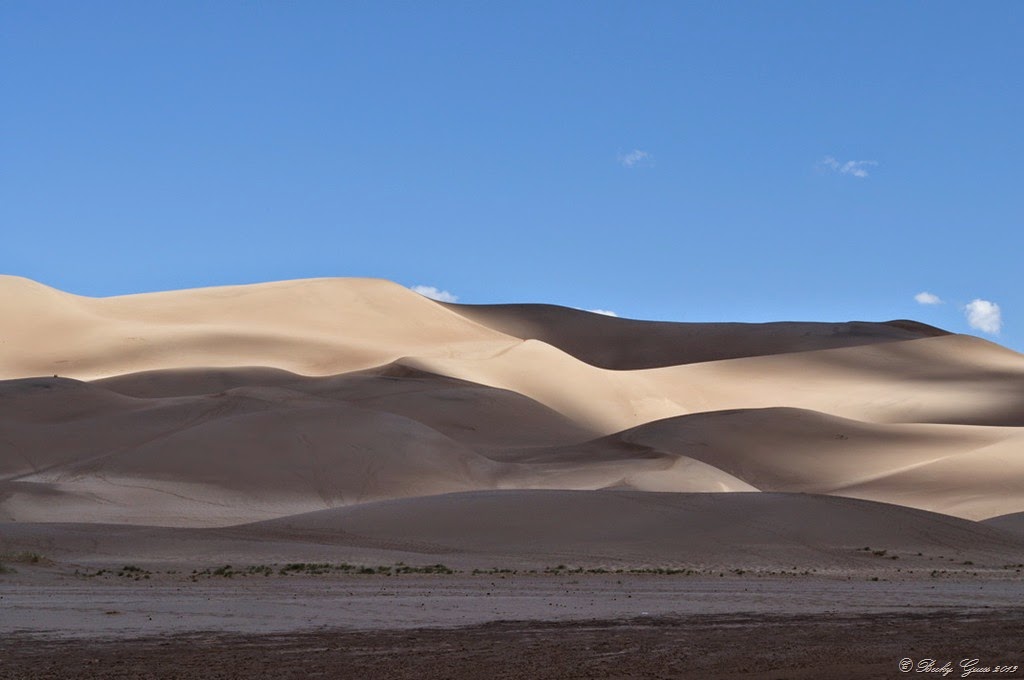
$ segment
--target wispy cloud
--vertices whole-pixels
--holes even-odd
[[[981,299],[974,299],[965,306],[964,310],[968,323],[971,328],[993,335],[999,335],[1002,324],[1001,311],[999,305],[993,302]]]
[[[613,317],[619,317],[614,311],[601,309],[591,309],[586,311],[593,313]]]
[[[914,296],[915,301],[923,305],[936,305],[943,304],[943,300],[939,297],[927,291],[923,291]]]
[[[442,302],[454,303],[458,301],[458,296],[446,290],[441,290],[433,286],[416,285],[411,287],[413,291],[428,298]]]
[[[619,163],[624,167],[629,168],[645,165],[649,165],[653,163],[653,157],[649,152],[639,149],[635,149],[630,152],[619,154],[618,159]]]
[[[826,156],[820,163],[821,166],[837,173],[847,175],[859,178],[865,178],[869,176],[868,167],[877,166],[878,162],[870,160],[848,161],[840,161],[831,156]]]

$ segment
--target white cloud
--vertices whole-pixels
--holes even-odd
[[[914,296],[915,301],[923,305],[935,305],[942,304],[943,300],[937,296],[927,291],[923,291]]]
[[[448,291],[439,289],[433,286],[416,285],[411,287],[414,292],[437,301],[452,303],[457,302],[458,296]]]
[[[1002,323],[1000,307],[996,303],[980,299],[975,299],[966,305],[964,309],[967,320],[971,328],[997,336],[1000,332]]]
[[[618,159],[619,163],[624,167],[628,168],[632,168],[638,165],[648,165],[653,162],[653,158],[649,152],[637,149],[624,154],[619,154]]]
[[[586,311],[593,313],[612,317],[616,317],[618,316],[614,311],[601,309],[591,309]]]
[[[858,178],[865,178],[869,176],[868,167],[877,166],[878,162],[869,160],[853,161],[848,161],[842,162],[831,156],[827,156],[821,161],[821,165],[835,172],[842,174],[851,175]]]

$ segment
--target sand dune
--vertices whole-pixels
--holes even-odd
[[[223,525],[367,500],[489,487],[500,466],[418,421],[278,387],[238,387],[215,395],[132,401],[129,406],[54,422],[37,398],[35,408],[47,421],[5,424],[6,453],[1,459],[0,516],[21,521],[66,521],[75,516],[98,521],[187,526]],[[64,392],[107,392],[97,387],[51,378],[57,389],[38,388],[58,406]],[[64,500],[54,503],[53,495],[64,494]]]
[[[901,504],[976,519],[993,516],[1006,508],[1024,507],[1024,434],[1017,428],[982,427],[950,425],[884,425],[851,420],[800,409],[775,408],[766,409],[710,412],[652,422],[588,444],[588,455],[623,447],[681,456],[704,463],[762,491],[827,493]],[[579,447],[568,446],[541,451],[532,449],[501,460],[554,458],[579,451]]]
[[[535,304],[479,305],[446,304],[448,308],[471,320],[511,336],[542,341],[594,366],[617,370],[632,370],[719,360],[907,340],[946,335],[946,331],[912,321],[825,323],[683,323],[644,321],[612,317],[559,306]]]
[[[561,558],[636,563],[779,564],[796,557],[801,564],[815,563],[852,567],[871,559],[862,547],[936,554],[964,551],[1000,558],[1024,548],[1019,539],[976,523],[918,510],[864,501],[799,494],[733,493],[676,494],[626,491],[501,491],[466,493],[372,503],[259,523],[239,531],[313,537],[344,543],[347,536],[360,536],[389,541],[392,547],[414,552],[421,545],[436,551],[503,556],[513,563]]]
[[[608,447],[587,458],[550,455],[548,460],[525,463],[504,460],[500,452],[590,440],[594,435],[522,395],[394,367],[327,378],[306,378],[280,371],[216,370],[210,378],[197,371],[131,375],[91,384],[56,377],[8,381],[0,395],[0,414],[8,445],[0,462],[0,516],[19,521],[70,521],[74,519],[172,526],[218,526],[381,498],[392,498],[469,489],[520,488],[598,489],[613,486],[675,491],[755,490],[745,483],[694,459]],[[192,387],[236,385],[223,391],[205,395],[133,398],[109,390],[189,392]]]
[[[89,299],[63,293],[15,276],[0,276],[0,314],[7,322],[4,331],[4,351],[0,358],[0,379],[56,374],[81,379],[92,379],[163,368],[258,366],[283,369],[310,375],[328,375],[380,365],[411,353],[436,352],[445,355],[487,355],[519,341],[472,322],[396,284],[375,279],[317,279]]]
[[[419,357],[403,359],[401,363],[426,371],[520,392],[566,415],[587,427],[608,434],[650,421],[699,412],[784,406],[813,410],[859,420],[887,423],[912,422],[1008,426],[1024,425],[1024,356],[972,337],[945,336],[903,342],[718,361],[635,371],[612,371],[593,367],[545,343],[531,339],[493,356],[482,358]]]
[[[971,519],[1011,516],[1024,508],[1024,356],[975,337],[954,335],[914,322],[865,323],[683,324],[631,321],[545,305],[443,306],[386,280],[319,279],[96,299],[74,296],[16,277],[1,277],[0,310],[6,321],[0,337],[0,520],[40,528],[40,522],[220,529],[270,520],[283,522],[243,530],[257,544],[264,529],[287,544],[286,526],[318,536],[332,527],[372,547],[415,539],[470,553],[528,541],[539,551],[584,556],[654,555],[663,560],[690,540],[702,540],[730,560],[767,540],[774,555],[828,553],[835,564],[848,542],[981,545],[1005,536],[953,518],[943,525],[920,508]],[[892,523],[920,528],[919,534],[884,534]],[[829,494],[847,499],[809,499],[778,493]],[[851,498],[907,505],[899,511]],[[771,531],[787,539],[772,544]]]
[[[1019,512],[990,518],[982,522],[986,525],[1009,533],[1015,534],[1024,538],[1024,512]]]
[[[372,564],[441,562],[458,568],[596,566],[786,569],[828,569],[854,572],[944,568],[970,561],[974,569],[995,568],[1017,561],[1024,548],[1023,538],[985,525],[938,514],[866,501],[800,494],[752,493],[659,493],[628,491],[529,491],[515,490],[460,493],[368,503],[222,529],[181,529],[92,524],[0,524],[5,549],[31,549],[74,562],[116,561],[129,556],[139,560],[185,564],[254,564],[312,559]]]
[[[485,448],[516,446],[549,445],[553,442],[576,442],[592,438],[595,433],[579,426],[560,414],[520,394],[412,369],[395,363],[380,367],[333,376],[309,377],[274,369],[241,368],[150,371],[104,379],[91,383],[116,393],[153,400],[171,397],[212,395],[239,387],[278,387],[302,393],[318,399],[356,404],[364,408],[402,415],[423,423],[463,443]]]
[[[1024,426],[1024,355],[974,337],[953,335],[903,342],[726,361],[664,369],[665,375],[673,375],[676,379],[743,387],[730,393],[723,389],[723,399],[749,402],[727,408],[753,408],[787,405],[877,422],[911,422],[1014,426]]]

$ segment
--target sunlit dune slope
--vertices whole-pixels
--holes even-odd
[[[401,362],[426,371],[521,392],[590,428],[610,433],[654,420],[707,411],[783,406],[811,410],[872,422],[914,422],[1012,426],[1024,425],[1024,356],[979,339],[966,336],[944,336],[918,340],[719,361],[634,371],[613,371],[593,367],[545,343],[531,340],[487,358],[416,357]]]
[[[655,421],[586,444],[507,451],[499,460],[534,464],[564,460],[597,462],[614,451],[697,460],[759,490],[843,495],[911,506],[978,520],[1024,506],[1024,433],[1018,428],[976,427],[972,426],[866,423],[799,409],[771,408],[767,409],[710,412]]]
[[[316,279],[143,294],[108,298],[87,298],[64,293],[22,278],[2,276],[0,280],[0,318],[5,319],[0,357],[0,379],[52,375],[91,379],[156,369],[231,366],[262,366],[311,375],[328,375],[380,365],[407,354],[486,355],[519,341],[470,321],[397,284],[377,279]]]

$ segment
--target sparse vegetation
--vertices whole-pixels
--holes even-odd
[[[42,554],[35,552],[25,551],[14,553],[6,553],[0,554],[0,574],[12,574],[17,573],[17,569],[9,565],[16,564],[37,565],[49,562]]]
[[[659,575],[700,575],[705,571],[687,567],[649,567],[621,569],[613,570],[601,567],[589,568],[579,567],[569,568],[565,564],[546,568],[540,573],[558,575],[587,574],[631,574],[638,575],[642,574]],[[509,573],[499,571],[481,572],[482,573]],[[537,573],[532,571],[526,573]]]
[[[475,568],[466,572],[438,563],[412,566],[401,561],[391,565],[364,565],[348,563],[307,562],[281,563],[240,566],[225,565],[192,570],[191,573],[174,571],[153,572],[133,564],[124,565],[117,569],[75,570],[75,575],[85,578],[103,577],[107,579],[118,578],[138,581],[147,580],[156,575],[174,576],[195,582],[202,578],[224,578],[312,576],[376,576],[399,577],[405,575],[449,575],[467,573],[474,576],[488,576],[504,578],[517,575],[528,576],[629,575],[704,577],[709,576],[755,578],[778,578],[807,577],[817,575],[819,569],[798,567],[775,569],[742,567],[720,568],[679,565],[655,565],[635,567],[586,566],[573,566],[562,564],[542,568],[518,569],[507,567]],[[857,551],[867,551],[873,556],[896,560],[901,558],[883,549],[862,548]],[[973,572],[961,571],[933,570],[932,577],[956,574],[964,575]],[[30,563],[38,563],[43,557],[26,553],[18,558]],[[1022,571],[1024,564],[1004,564],[1002,569]],[[12,573],[10,567],[0,564],[0,573]],[[961,563],[966,566],[974,566],[974,561],[966,560]],[[898,572],[912,574],[914,570],[894,569]]]
[[[146,570],[134,565],[124,565],[116,574],[118,577],[136,580],[150,579],[152,572]]]
[[[460,572],[440,563],[420,566],[410,565],[400,562],[393,565],[358,565],[347,563],[336,564],[313,562],[298,562],[281,565],[271,565],[263,564],[237,568],[230,565],[225,565],[215,569],[193,570],[189,578],[194,581],[201,577],[217,577],[228,578],[252,576],[260,576],[269,577],[275,574],[279,576],[301,575],[314,576],[333,574],[375,575],[424,574],[454,574]]]
[[[0,554],[0,563],[29,564],[41,564],[47,562],[46,558],[40,553],[28,551],[24,551],[16,553],[6,553]]]
[[[401,564],[395,567],[395,573],[402,574],[411,574],[415,573],[424,574],[453,574],[458,572],[442,564],[427,565],[418,567]]]

